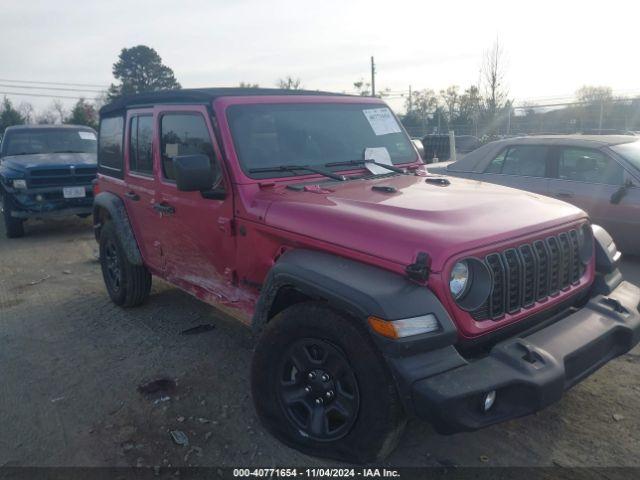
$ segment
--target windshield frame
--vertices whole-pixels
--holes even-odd
[[[422,165],[424,163],[399,119],[388,105],[380,99],[375,97],[360,97],[344,95],[317,95],[312,96],[298,95],[294,96],[264,95],[247,95],[249,96],[221,97],[213,102],[215,118],[224,119],[219,125],[220,132],[227,152],[236,158],[231,167],[235,175],[241,183],[252,183],[268,181],[289,181],[293,179],[299,182],[323,176],[316,173],[305,173],[275,172],[267,174],[258,174],[247,171],[252,167],[242,163],[236,143],[236,138],[232,131],[229,114],[230,108],[239,105],[282,105],[286,104],[301,105],[309,104],[334,105],[347,104],[360,106],[364,108],[388,108],[399,126],[400,132],[410,149],[407,161],[392,164],[396,166]],[[326,163],[330,163],[334,160],[328,157],[325,163],[313,163],[315,167],[323,168],[334,173],[361,172],[366,169],[364,165],[350,165],[325,167]],[[242,182],[243,178],[247,182]]]
[[[61,125],[55,127],[35,126],[32,128],[25,128],[7,129],[2,139],[2,142],[0,146],[0,158],[13,157],[17,159],[32,155],[49,155],[59,153],[97,155],[97,132],[90,127],[84,127],[80,126],[76,127],[65,127]],[[73,132],[77,133],[82,132],[92,133],[95,137],[95,151],[93,152],[80,151],[76,152],[58,151],[43,152],[7,153],[8,144],[7,140],[16,135],[38,133],[55,133],[57,132]]]

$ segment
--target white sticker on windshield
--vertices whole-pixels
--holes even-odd
[[[95,133],[86,131],[79,131],[78,133],[81,139],[86,140],[96,140],[96,136]]]
[[[369,109],[363,110],[364,114],[372,128],[376,136],[379,136],[394,133],[400,133],[401,129],[389,108],[383,108]]]
[[[364,152],[364,160],[368,160],[373,161],[379,164],[392,165],[391,158],[388,151],[385,147],[367,147]],[[365,162],[365,166],[369,171],[375,175],[390,173],[390,170],[370,162]]]

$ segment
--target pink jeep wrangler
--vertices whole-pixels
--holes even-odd
[[[617,356],[629,351],[640,339],[639,289],[623,280],[618,268],[620,255],[610,236],[576,207],[546,197],[475,181],[428,175],[414,145],[387,106],[379,99],[314,92],[252,89],[199,89],[144,94],[123,98],[101,109],[94,221],[105,285],[113,302],[126,308],[140,305],[149,295],[152,274],[160,277],[251,326],[258,335],[251,376],[255,410],[266,428],[283,442],[306,453],[357,462],[380,460],[394,448],[408,416],[430,420],[440,432],[468,431],[531,413],[559,400],[563,392]]]

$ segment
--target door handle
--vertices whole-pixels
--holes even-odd
[[[172,206],[163,202],[161,203],[154,203],[153,205],[153,209],[163,215],[171,215],[175,213],[175,208]]]
[[[140,198],[139,195],[132,191],[130,191],[124,194],[129,199],[133,201],[139,201]]]
[[[573,193],[564,191],[560,191],[555,193],[555,196],[561,198],[571,198],[574,196]]]

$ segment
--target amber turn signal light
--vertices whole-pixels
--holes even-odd
[[[392,339],[398,339],[421,334],[433,332],[439,330],[440,326],[437,320],[433,314],[428,314],[422,316],[390,321],[373,316],[368,317],[368,322],[371,328],[377,333],[385,337]]]

